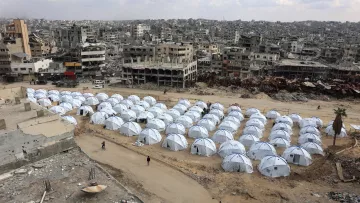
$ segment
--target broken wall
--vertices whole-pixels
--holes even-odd
[[[14,88],[0,89],[0,98],[3,99],[9,99],[14,100],[16,96],[17,97],[23,98],[24,96],[23,92],[22,87],[16,87]]]

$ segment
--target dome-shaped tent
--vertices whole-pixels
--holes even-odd
[[[238,106],[231,106],[229,107],[227,113],[228,111],[228,114],[233,111],[235,111],[241,113],[242,111],[240,107]]]
[[[283,158],[279,156],[267,156],[263,158],[258,166],[258,169],[261,174],[266,176],[275,178],[278,177],[282,177],[289,176],[290,174],[290,167],[284,158]]]
[[[137,117],[137,122],[141,123],[145,123],[146,121],[150,119],[154,119],[155,117],[151,112],[145,111],[143,112],[141,112]]]
[[[135,104],[130,100],[129,99],[125,99],[121,101],[120,100],[120,104],[124,104],[127,108],[129,108]]]
[[[191,105],[190,101],[186,99],[180,99],[178,102],[178,104],[184,105],[186,108],[186,109],[190,107]]]
[[[142,130],[139,124],[135,122],[127,122],[123,124],[120,128],[120,133],[126,136],[134,136],[139,135]]]
[[[200,120],[197,124],[197,125],[205,127],[209,132],[210,132],[216,129],[216,127],[213,121],[210,119],[209,119],[204,118]]]
[[[289,135],[292,135],[293,134],[292,129],[292,127],[285,123],[277,123],[272,127],[271,131],[282,130],[283,130],[289,133]]]
[[[82,104],[82,102],[81,101],[77,99],[73,99],[72,103],[71,104],[73,108],[79,108]]]
[[[56,102],[60,101],[60,99],[59,95],[53,94],[49,94],[48,96],[49,100],[53,101],[51,102]]]
[[[83,96],[84,97],[87,99],[89,97],[93,97],[95,96],[91,93],[84,93]]]
[[[143,112],[145,111],[145,108],[141,107],[143,106],[137,105],[133,105],[135,106],[131,106],[130,109],[134,111],[136,114],[136,116],[138,116]]]
[[[271,119],[276,119],[276,118],[281,116],[280,113],[275,110],[271,110],[266,113],[266,118]]]
[[[150,104],[147,102],[143,100],[139,102],[138,101],[137,105],[141,106],[146,110],[150,108]]]
[[[301,144],[303,144],[307,142],[314,142],[320,145],[322,145],[322,143],[320,137],[315,134],[307,133],[306,134],[302,134],[298,139],[298,143]]]
[[[165,123],[161,120],[156,118],[152,119],[149,119],[147,122],[146,127],[148,128],[152,128],[157,130],[161,132],[162,131],[164,131],[166,126],[165,127]]]
[[[255,142],[259,142],[260,140],[256,135],[248,134],[244,134],[239,138],[239,142],[243,144],[243,145],[247,147],[251,147]]]
[[[191,118],[187,116],[183,115],[179,117],[178,117],[175,122],[180,123],[183,125],[184,125],[185,128],[190,128],[193,124],[193,122]]]
[[[95,97],[87,97],[85,102],[83,103],[86,105],[92,106],[97,105],[99,104],[99,100]]]
[[[179,104],[175,105],[172,109],[174,109],[178,111],[181,115],[183,115],[187,109],[187,107],[186,106],[181,104]]]
[[[111,107],[113,107],[120,102],[115,98],[111,98],[113,97],[110,98],[105,101],[109,103],[113,106]]]
[[[191,153],[194,154],[204,156],[211,156],[216,153],[216,146],[214,142],[211,139],[207,138],[200,138],[195,140],[191,147]]]
[[[253,171],[252,163],[248,157],[246,155],[242,154],[233,154],[226,156],[223,160],[222,165],[221,165],[224,170],[228,172],[239,172],[252,173]]]
[[[26,97],[29,98],[34,98],[35,100],[34,94],[32,93],[26,93]]]
[[[263,136],[263,131],[259,128],[255,126],[247,126],[243,129],[243,133],[241,134],[250,134],[256,136],[258,138],[262,138]]]
[[[244,117],[242,113],[237,111],[230,111],[232,112],[228,113],[228,116],[233,116],[237,118],[241,121],[245,120],[244,119]]]
[[[128,110],[129,110],[127,106],[123,104],[117,104],[117,105],[113,107],[113,110],[119,114],[120,114]]]
[[[116,116],[113,116],[106,119],[105,124],[105,128],[109,130],[116,130],[120,129],[120,128],[124,123],[124,122],[121,118]]]
[[[217,109],[223,112],[224,110],[224,106],[222,104],[218,103],[215,103],[210,106],[211,111],[213,109]]]
[[[187,140],[186,139],[183,135],[179,134],[169,134],[164,140],[162,144],[162,147],[166,148],[170,150],[175,151],[185,150],[188,146]]]
[[[103,112],[110,116],[115,116],[117,113],[111,108],[103,108],[98,112]]]
[[[201,109],[205,109],[203,108],[207,109],[208,108],[207,104],[203,101],[197,101],[195,104],[195,106],[197,106],[201,108]]]
[[[127,98],[133,102],[133,104],[137,104],[135,103],[140,102],[140,98],[136,95],[131,95]]]
[[[255,142],[250,148],[248,152],[247,153],[248,157],[255,160],[260,160],[266,156],[276,156],[277,154],[275,148],[270,143],[264,142]]]
[[[33,97],[29,97],[25,100],[35,103],[37,103],[37,100]]]
[[[110,97],[113,98],[117,99],[118,102],[122,101],[124,99],[122,95],[118,94],[114,94]]]
[[[147,110],[152,113],[155,117],[157,117],[164,113],[164,112],[161,108],[157,107],[152,107]]]
[[[205,138],[209,137],[209,134],[206,128],[202,126],[194,125],[196,126],[193,126],[189,129],[188,134],[189,137],[197,139],[195,138]]]
[[[36,91],[35,89],[35,94],[38,94],[39,93],[47,95],[47,90],[43,89],[37,89]]]
[[[95,113],[94,112],[91,106],[81,106],[77,111],[77,115],[86,116],[89,114],[91,115]]]
[[[234,140],[233,134],[230,132],[226,130],[217,130],[214,134],[211,139],[216,143],[222,143],[226,142],[230,140]]]
[[[232,133],[236,133],[237,129],[238,131],[238,126],[232,122],[230,121],[224,121],[219,125],[218,129],[227,130],[231,132]]]
[[[35,94],[35,90],[32,88],[27,88],[26,91],[27,94],[31,93],[29,94]]]
[[[251,119],[247,121],[245,126],[247,127],[250,126],[254,126],[262,130],[266,129],[265,128],[264,124],[259,120],[257,119]]]
[[[161,103],[157,103],[153,106],[156,107],[157,107],[163,110],[164,111],[168,110],[167,109],[167,106],[165,104]]]
[[[185,135],[186,130],[184,126],[180,123],[172,123],[168,125],[166,129],[166,133],[167,135],[172,134],[178,134]]]
[[[165,112],[170,115],[171,117],[172,115],[173,120],[175,120],[179,117],[181,116],[179,111],[175,109],[170,109],[167,111]]]
[[[333,130],[333,126],[331,125],[329,126],[325,129],[326,134],[330,136],[334,136],[335,135],[335,131]],[[347,136],[347,133],[345,128],[342,128],[340,134],[336,136],[338,137],[336,138],[342,138]]]
[[[262,114],[260,113],[256,113],[258,114],[253,114],[250,116],[250,120],[254,119],[258,119],[259,120],[265,125],[266,125],[267,121],[266,117]]]
[[[200,114],[204,111],[201,107],[197,106],[193,106],[189,108],[189,111],[194,111]]]
[[[283,123],[287,124],[292,127],[293,126],[293,122],[291,118],[287,116],[281,116],[275,119],[275,123]]]
[[[72,116],[62,116],[63,119],[70,123],[74,125],[77,125],[77,120]]]
[[[276,131],[272,131],[269,136],[269,140],[272,140],[276,138],[282,138],[286,140],[291,141],[291,138],[289,133],[283,130],[274,130]]]
[[[249,117],[254,114],[261,113],[260,110],[259,110],[255,108],[248,108],[245,113],[246,116]]]
[[[95,113],[91,115],[90,122],[90,123],[95,124],[103,125],[105,124],[105,120],[109,117],[108,116],[106,113],[102,112],[95,112]]]
[[[329,121],[329,123],[327,125],[327,127],[331,125],[333,125],[334,120],[333,120]],[[346,129],[344,122],[342,126],[344,126],[342,127]]]
[[[228,116],[226,117],[225,117],[223,121],[230,121],[237,125],[239,128],[241,124],[240,120],[233,116]]]
[[[286,148],[290,146],[290,142],[287,140],[283,138],[280,137],[276,137],[278,138],[271,139],[269,143],[271,144],[275,147],[280,148]]]
[[[72,92],[71,95],[72,97],[81,96],[82,96],[82,93],[78,92]]]
[[[73,97],[69,95],[63,95],[62,97],[61,95],[60,101],[63,102],[72,103]]]
[[[95,97],[99,100],[99,102],[103,102],[107,100],[109,97],[106,93],[98,93],[98,95],[97,93]]]
[[[150,106],[152,106],[156,104],[156,99],[154,97],[150,96],[147,96],[142,99],[147,102]]]
[[[299,133],[300,135],[308,133],[315,134],[318,136],[322,136],[321,135],[320,131],[315,127],[313,126],[308,126],[301,128]]]
[[[66,111],[70,111],[73,110],[72,104],[70,103],[64,102],[59,105],[59,106],[63,107]],[[73,103],[73,100],[72,101]]]
[[[112,105],[108,102],[104,102],[100,103],[97,107],[98,112],[99,111],[104,108],[111,108],[112,110]]]
[[[173,123],[174,120],[172,116],[166,113],[163,114],[157,117],[157,118],[161,120],[165,123],[166,127],[168,124]]]
[[[213,125],[217,125],[220,124],[220,120],[219,117],[213,114],[207,114],[203,116],[203,119],[209,119],[215,124]]]
[[[312,117],[313,121],[314,119],[317,125],[317,127],[321,128],[323,125],[323,121],[318,117]]]
[[[49,111],[55,114],[61,115],[60,116],[65,114],[66,112],[66,111],[63,107],[59,106],[54,106],[50,108]]]
[[[42,98],[38,100],[37,103],[42,106],[45,107],[51,106],[52,104],[50,100],[46,98]]]
[[[292,146],[288,148],[283,152],[282,156],[288,163],[292,163],[298,165],[304,166],[308,166],[312,163],[312,159],[310,154],[303,148],[298,146]]]
[[[300,128],[305,128],[303,127],[310,126],[317,127],[316,121],[314,119],[310,118],[305,118],[301,120],[299,124]]]
[[[293,113],[288,116],[292,119],[293,123],[298,123],[299,124],[301,122],[302,118],[299,114],[295,113]]]
[[[234,154],[246,154],[246,151],[244,145],[238,141],[233,140],[229,140],[221,144],[219,148],[218,153],[222,158],[224,158],[229,155]]]
[[[81,104],[83,104],[86,100],[86,98],[82,96],[77,96],[72,99],[80,100]]]
[[[217,116],[219,119],[223,119],[224,115],[223,111],[222,111],[218,109],[213,109],[211,110],[210,110],[209,114],[213,114]]]
[[[310,154],[317,154],[324,155],[324,152],[321,146],[316,143],[312,142],[308,142],[301,145],[301,147],[305,149]]]
[[[147,129],[142,130],[139,135],[138,140],[144,143],[144,144],[151,145],[161,142],[162,137],[161,136],[159,132],[155,129],[149,128],[145,128]]]
[[[199,121],[201,117],[200,113],[199,113],[195,111],[188,111],[183,115],[190,117],[194,123]]]
[[[39,99],[43,99],[47,98],[47,95],[42,93],[35,93],[34,98],[35,98],[39,100]]]
[[[120,116],[125,122],[131,121],[135,121],[137,117],[135,112],[129,109],[129,110],[122,112]]]
[[[60,92],[60,95],[63,95],[61,96],[66,95],[70,95],[71,97],[71,92],[69,91],[64,91]]]

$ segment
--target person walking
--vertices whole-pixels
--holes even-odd
[[[104,141],[100,144],[102,144],[102,149],[105,150],[105,141]]]
[[[148,167],[150,163],[150,158],[151,157],[147,156],[147,163]]]

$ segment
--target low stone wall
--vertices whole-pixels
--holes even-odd
[[[24,98],[25,97],[23,88],[21,87],[16,87],[14,88],[0,89],[0,98],[2,99],[6,99],[15,100],[15,96],[16,97]],[[25,91],[26,93],[26,90]]]

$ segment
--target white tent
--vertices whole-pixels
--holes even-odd
[[[145,101],[151,106],[155,105],[157,101],[156,100],[154,97],[150,96],[147,96],[142,99]]]
[[[120,100],[120,104],[123,104],[127,106],[127,108],[129,108],[135,104],[130,100],[129,99],[125,99],[121,101]]]
[[[77,125],[77,120],[72,116],[62,116],[63,119],[74,125]]]
[[[35,93],[34,98],[38,99],[42,99],[47,98],[46,94],[40,93]]]
[[[99,100],[95,97],[87,97],[85,102],[83,103],[86,105],[92,106],[97,105],[99,104]]]
[[[149,128],[145,128],[147,129],[142,130],[139,135],[138,139],[139,141],[145,143],[143,144],[152,145],[161,142],[162,137],[161,136],[159,132],[155,129]]]
[[[295,113],[293,113],[288,116],[292,119],[293,123],[298,123],[299,124],[301,122],[302,118],[299,114]]]
[[[216,146],[214,142],[211,139],[207,138],[200,138],[195,140],[191,147],[191,153],[203,156],[211,156],[215,154],[216,152]]]
[[[323,125],[323,121],[318,117],[312,117],[313,121],[314,119],[317,125],[317,127],[320,127],[320,129]]]
[[[255,160],[260,160],[266,156],[276,156],[277,154],[275,149],[274,146],[269,143],[265,142],[255,142],[250,148],[248,152],[247,153],[248,157]]]
[[[257,136],[250,134],[244,134],[239,138],[239,142],[243,144],[244,146],[248,147],[252,146],[255,142],[259,142],[260,140]]]
[[[161,132],[162,131],[164,131],[166,126],[164,122],[162,120],[155,118],[153,119],[149,119],[147,122],[146,127],[148,128],[152,128],[157,130]]]
[[[303,127],[310,126],[317,127],[316,121],[314,119],[310,118],[304,118],[300,121],[299,126],[300,124],[300,128],[305,128]]]
[[[187,140],[186,139],[183,135],[177,134],[169,134],[164,140],[162,144],[162,147],[166,148],[173,151],[185,150],[188,146]]]
[[[225,117],[223,121],[230,121],[237,125],[239,128],[241,124],[240,120],[233,116],[228,116],[226,117]]]
[[[219,119],[223,119],[224,115],[223,111],[222,111],[218,109],[212,109],[212,111],[211,109],[209,113],[212,114],[217,115],[215,116],[219,117]]]
[[[26,93],[26,97],[29,98],[34,98],[34,94],[32,93]]]
[[[55,114],[61,115],[60,116],[65,114],[66,112],[66,111],[63,107],[59,106],[54,106],[50,108],[49,111]]]
[[[71,104],[73,108],[79,108],[82,104],[82,102],[81,101],[77,99],[73,99],[72,103]]]
[[[228,113],[228,116],[233,116],[237,118],[241,121],[245,120],[244,119],[244,117],[242,113],[237,111],[230,111],[232,112]]]
[[[71,103],[64,102],[59,105],[59,106],[63,107],[66,111],[70,111],[73,110],[73,107]],[[73,100],[72,101],[73,103]]]
[[[81,96],[82,96],[82,93],[78,92],[72,92],[71,95],[72,97]]]
[[[287,132],[283,130],[274,130],[276,131],[272,131],[269,136],[269,140],[272,140],[276,138],[282,138],[289,141],[290,143],[291,139],[290,134]]]
[[[213,114],[207,114],[203,116],[203,119],[209,119],[215,124],[213,125],[217,125],[220,124],[220,120],[219,117]]]
[[[185,128],[189,128],[193,125],[193,121],[190,117],[183,115],[179,117],[175,120],[175,122],[180,123],[183,125],[184,125]]]
[[[127,98],[130,100],[135,104],[138,102],[140,102],[141,99],[136,95],[131,95]]]
[[[63,96],[64,95],[71,95],[71,92],[69,91],[63,91],[59,94]]]
[[[165,112],[170,115],[171,117],[172,115],[173,120],[176,120],[179,116],[180,118],[180,112],[178,110],[174,109],[170,109]]]
[[[190,128],[188,132],[188,136],[191,138],[205,138],[209,137],[209,134],[206,128],[202,126],[195,125]]]
[[[143,123],[148,120],[151,119],[155,118],[155,117],[151,112],[145,111],[143,112],[141,112],[137,117],[137,122]]]
[[[333,120],[329,121],[330,122],[326,125],[328,126],[333,125],[334,120]],[[343,124],[343,128],[347,129],[346,128],[344,122]]]
[[[293,122],[291,118],[287,116],[281,116],[275,119],[275,123],[283,123],[287,124],[292,127],[293,126]]]
[[[209,132],[215,130],[216,128],[215,123],[210,119],[208,119],[204,118],[200,120],[197,124],[197,125],[205,127]]]
[[[308,126],[304,127],[300,129],[300,133],[299,133],[300,135],[308,133],[316,134],[317,136],[321,136],[321,133],[320,132],[316,127],[312,126]]]
[[[194,111],[199,113],[200,114],[204,111],[201,107],[197,106],[193,106],[189,108],[189,111]]]
[[[185,135],[186,130],[184,126],[182,124],[178,123],[172,123],[168,125],[166,129],[166,135],[173,134],[178,134]]]
[[[167,106],[165,104],[161,103],[157,103],[153,106],[156,107],[157,107],[163,110],[164,111],[168,110],[167,109]]]
[[[290,142],[288,140],[278,137],[279,138],[275,138],[269,141],[271,142],[268,142],[274,146],[274,147],[283,148],[288,148],[290,146]]]
[[[89,97],[93,97],[95,96],[91,93],[85,93],[84,92],[83,97],[87,98]]]
[[[263,114],[259,113],[255,113],[257,114],[252,114],[250,117],[250,119],[257,119],[261,121],[265,126],[267,122],[267,119],[266,118]]]
[[[238,131],[238,126],[232,122],[230,121],[224,121],[219,125],[218,129],[227,130],[231,132],[232,133],[236,133],[237,129]]]
[[[126,105],[122,104],[118,104],[114,106],[113,109],[115,111],[120,114],[123,113],[123,112],[128,110],[128,107]]]
[[[91,106],[83,106],[79,107],[77,111],[77,115],[87,116],[88,114],[90,115],[94,114],[94,112]]]
[[[113,98],[114,98],[118,100],[118,102],[119,102],[124,99],[122,95],[118,94],[114,94],[110,97]]]
[[[184,105],[186,108],[186,109],[190,107],[191,105],[190,101],[186,99],[180,99],[178,102],[178,104]]]
[[[248,117],[249,117],[253,114],[261,113],[260,110],[259,110],[255,108],[248,108],[246,111],[245,115]]]
[[[320,137],[315,134],[307,133],[306,134],[302,134],[298,139],[298,143],[301,144],[303,144],[307,142],[314,142],[320,145],[322,145],[322,143]]]
[[[107,100],[109,97],[106,93],[98,93],[98,95],[97,93],[95,97],[99,100],[99,102],[103,102]]]
[[[210,108],[211,109],[217,109],[223,112],[224,110],[224,106],[221,104],[219,103],[215,103],[211,105]]]
[[[109,103],[113,106],[113,107],[120,102],[115,98],[111,98],[113,97],[110,98],[105,101]]]
[[[203,108],[207,109],[208,108],[207,104],[203,101],[197,101],[195,104],[195,106],[197,106],[201,108],[201,109],[205,109]]]
[[[301,147],[305,149],[305,150],[309,152],[309,154],[317,154],[324,155],[324,152],[321,146],[313,142],[308,142],[301,145]]]
[[[110,116],[114,116],[118,113],[116,112],[111,108],[105,107],[107,108],[103,108],[99,111],[102,112],[103,112]]]
[[[141,106],[146,110],[150,108],[150,104],[147,102],[143,100],[141,101],[140,101],[136,104],[140,106]]]
[[[280,113],[275,110],[271,110],[266,113],[266,118],[271,119],[276,119],[276,118],[281,116]]]
[[[229,140],[221,144],[219,148],[218,153],[222,158],[224,158],[229,155],[234,154],[246,154],[246,151],[244,145],[238,141],[233,140]]]
[[[308,166],[312,163],[312,159],[310,154],[303,148],[298,146],[292,146],[288,148],[283,152],[282,156],[288,163],[292,163],[298,165],[304,166]]]
[[[333,130],[333,126],[331,125],[329,126],[325,129],[326,134],[330,136],[334,136],[335,135],[335,131]],[[342,138],[347,136],[347,133],[345,128],[342,128],[340,134],[336,136],[338,137],[336,138]]]
[[[86,101],[86,98],[82,96],[77,96],[72,99],[80,100],[82,104]]]
[[[131,106],[130,109],[134,111],[138,117],[143,111],[144,113],[145,109],[146,108],[141,107],[143,106],[137,105],[133,105],[135,106]]]
[[[285,159],[279,156],[267,156],[263,158],[258,166],[258,169],[261,174],[266,176],[275,178],[278,177],[285,177],[290,175],[290,167],[287,163]]]
[[[240,107],[238,106],[230,106],[228,109],[228,114],[233,111],[235,111],[241,113],[242,111]]]
[[[191,118],[193,122],[197,122],[199,121],[201,117],[200,113],[199,113],[195,111],[187,111],[184,115],[189,117]]]
[[[224,171],[231,172],[240,172],[251,173],[253,172],[253,168],[252,163],[248,157],[246,155],[242,154],[233,154],[226,156],[223,160],[222,165],[221,165],[224,170]]]
[[[263,136],[263,131],[259,128],[255,126],[246,126],[243,130],[243,134],[250,134],[256,136],[258,138],[262,138]]]
[[[271,131],[279,130],[283,130],[287,132],[291,135],[293,134],[292,129],[292,127],[285,123],[277,123],[272,127]]]
[[[26,90],[27,94],[35,94],[35,90],[32,88],[27,88]]]
[[[164,112],[161,108],[157,107],[154,106],[154,107],[149,108],[148,111],[152,113],[155,117],[157,117],[164,113]]]
[[[109,130],[116,130],[120,129],[120,128],[124,123],[124,122],[121,118],[116,116],[113,116],[106,119],[105,124],[105,128]]]
[[[174,120],[172,116],[166,113],[163,114],[157,117],[157,118],[161,120],[165,123],[166,127],[168,124],[173,123]]]
[[[232,140],[234,140],[233,134],[230,132],[226,130],[217,130],[214,134],[211,139],[216,143],[222,143]]]
[[[142,130],[139,124],[135,122],[127,122],[123,124],[120,128],[120,133],[126,136],[135,136],[140,134]]]
[[[33,97],[28,97],[27,100],[28,101],[35,103],[37,103],[37,100]]]
[[[177,111],[181,114],[179,115],[183,115],[187,109],[188,108],[184,105],[180,104],[176,104],[172,109],[178,110]]]
[[[62,97],[61,95],[60,101],[63,102],[70,103],[71,104],[73,100],[73,97],[69,95],[63,95]]]
[[[135,112],[129,109],[130,110],[127,110],[121,113],[120,116],[125,122],[131,121],[135,121],[137,117]]]
[[[46,98],[41,98],[43,99],[40,99],[37,101],[39,105],[43,106],[44,107],[52,106],[52,104],[50,100]]]
[[[39,90],[35,90],[35,94],[38,94],[39,93],[47,95],[47,90],[43,89],[37,89]]]
[[[99,124],[103,125],[105,124],[105,120],[109,117],[108,116],[106,113],[102,112],[95,112],[95,113],[91,115],[90,122],[90,123],[95,124]]]
[[[60,99],[59,95],[53,94],[49,94],[48,97],[52,102],[56,102],[60,101]]]
[[[264,124],[259,120],[257,119],[251,119],[246,122],[246,127],[250,126],[254,126],[262,130],[266,129],[265,128]]]
[[[109,102],[105,102],[105,101],[101,103],[97,106],[97,110],[99,111],[104,108],[111,108],[112,110],[112,106]]]

